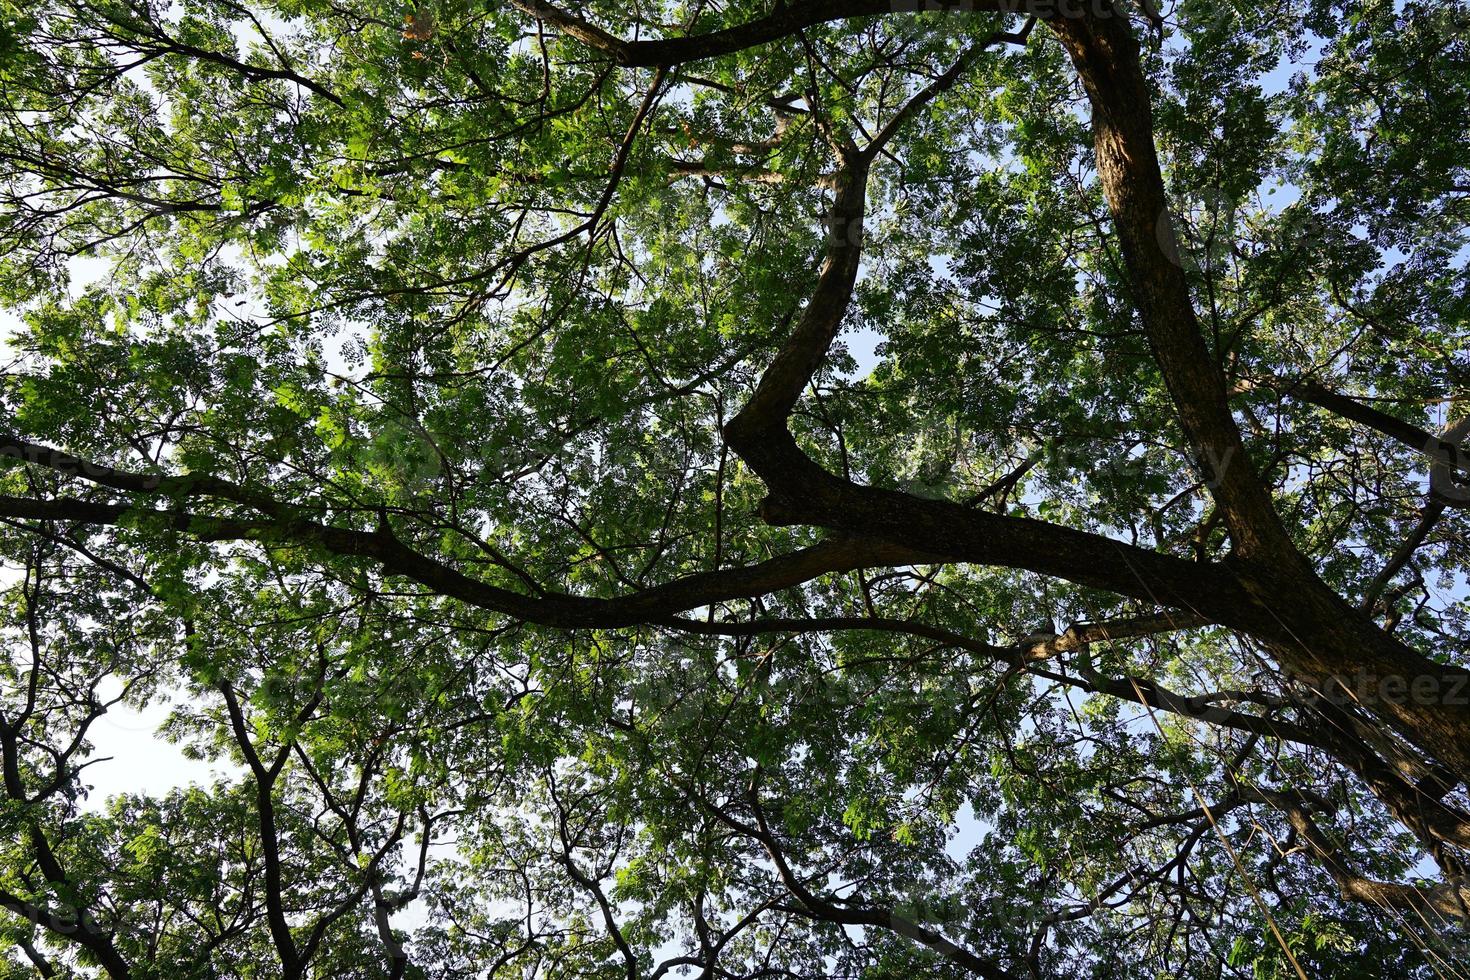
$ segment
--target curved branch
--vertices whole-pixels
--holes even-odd
[[[254,505],[273,515],[266,520],[211,516],[178,509],[155,509],[139,504],[104,503],[72,498],[41,500],[0,495],[0,517],[113,526],[154,521],[204,541],[245,541],[313,546],[338,556],[376,560],[386,574],[408,578],[442,595],[528,622],[559,628],[616,628],[656,623],[674,614],[718,602],[755,598],[829,574],[876,566],[931,563],[942,559],[902,546],[839,537],[750,566],[694,574],[610,599],[551,592],[533,597],[481,581],[408,546],[385,525],[374,531],[338,527],[311,520],[307,511],[292,508],[213,477],[172,477],[159,480],[154,496],[171,487],[177,496],[204,496],[203,488],[223,491],[213,497]],[[110,471],[109,483],[126,483],[139,475]]]
[[[963,967],[988,980],[1015,980],[1017,976],[997,963],[953,942],[941,934],[909,919],[891,908],[852,901],[839,905],[811,891],[790,866],[780,845],[768,825],[753,787],[746,798],[757,823],[757,827],[750,827],[734,819],[722,810],[704,801],[718,819],[737,832],[759,842],[772,860],[782,884],[800,903],[802,912],[812,918],[841,925],[870,926],[889,930],[920,943],[946,959]]]
[[[1223,373],[1204,342],[1177,249],[1154,138],[1150,89],[1127,15],[1110,0],[1099,9],[1047,21],[1068,51],[1092,105],[1097,169],[1115,222],[1144,331],[1179,414],[1186,435],[1236,546],[1234,564],[1252,596],[1250,604],[1277,623],[1290,640],[1277,646],[1285,667],[1328,675],[1354,673],[1375,680],[1370,708],[1421,748],[1454,767],[1459,776],[1470,777],[1470,704],[1457,703],[1445,694],[1462,689],[1470,673],[1455,665],[1442,665],[1386,633],[1323,582],[1282,525],[1267,489],[1246,458],[1241,434],[1228,405]],[[1429,702],[1389,696],[1386,680],[1430,679],[1442,696]]]
[[[1334,392],[1314,380],[1306,379],[1291,388],[1288,394],[1327,410],[1334,414],[1369,427],[1434,460],[1436,465],[1470,475],[1470,460],[1458,444],[1463,432],[1457,436],[1446,432],[1447,438],[1441,438],[1419,427],[1357,400]]]
[[[1032,5],[1014,0],[861,0],[812,0],[778,4],[772,13],[749,22],[700,35],[649,40],[628,41],[615,36],[566,9],[543,0],[512,0],[514,7],[555,27],[567,35],[605,54],[624,67],[668,67],[745,50],[788,37],[810,27],[834,21],[905,12],[1025,12]]]
[[[1470,887],[1454,882],[1423,888],[1412,885],[1370,879],[1354,871],[1342,849],[1318,827],[1312,814],[1299,795],[1242,786],[1237,791],[1248,801],[1266,804],[1283,813],[1297,833],[1311,845],[1318,859],[1336,882],[1344,899],[1424,916],[1424,921],[1434,921],[1436,917],[1465,921],[1470,920]]]

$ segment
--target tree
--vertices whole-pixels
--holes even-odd
[[[1470,912],[1470,666],[1466,327],[1470,320],[1470,7],[1405,0],[1280,0],[1248,8],[1183,0],[1164,8],[1103,0],[686,4],[319,0],[0,0],[0,234],[11,360],[0,389],[6,658],[0,669],[0,903],[9,977],[1160,977],[1459,976]],[[165,736],[222,767],[214,785],[89,799],[97,720],[116,704],[173,703]]]

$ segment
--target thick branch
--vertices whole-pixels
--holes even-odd
[[[1343,898],[1379,907],[1409,912],[1427,922],[1433,922],[1440,917],[1462,921],[1470,920],[1470,889],[1457,883],[1449,883],[1425,888],[1367,878],[1354,871],[1342,849],[1318,827],[1312,814],[1297,795],[1241,786],[1239,791],[1248,801],[1264,803],[1282,812],[1294,828],[1312,847],[1321,863],[1337,883]]]
[[[626,67],[667,67],[737,52],[792,36],[807,28],[834,21],[904,12],[933,11],[973,12],[1025,12],[1031,5],[1017,0],[927,0],[921,3],[910,0],[814,0],[777,4],[774,12],[746,23],[700,35],[637,41],[623,40],[562,7],[540,0],[512,0],[514,5],[526,13],[552,25],[565,34],[611,57],[615,62]]]
[[[410,579],[440,594],[531,623],[560,628],[617,628],[658,622],[675,614],[719,602],[759,597],[807,582],[822,575],[869,567],[935,562],[937,557],[880,541],[837,538],[750,566],[694,574],[611,599],[550,592],[534,597],[480,581],[408,546],[386,526],[370,532],[316,522],[288,507],[274,520],[210,516],[175,508],[160,510],[141,505],[106,503],[70,498],[45,500],[0,496],[0,516],[49,521],[72,521],[92,525],[116,525],[154,521],[206,541],[255,541],[268,544],[313,546],[338,556],[376,561],[386,574]],[[282,505],[251,496],[272,509]]]
[[[60,911],[35,904],[0,887],[0,907],[44,928],[59,938],[79,945],[95,958],[112,980],[130,980],[132,973],[130,967],[113,946],[110,937],[98,930],[96,924],[84,915],[79,916],[74,910]],[[55,975],[47,972],[38,963],[38,971],[43,976]]]
[[[1066,47],[1091,102],[1098,171],[1117,229],[1141,321],[1201,472],[1220,506],[1238,551],[1247,555],[1267,553],[1301,562],[1273,507],[1269,495],[1248,461],[1240,431],[1229,409],[1223,373],[1205,345],[1178,253],[1154,139],[1150,92],[1141,67],[1138,47],[1125,14],[1108,3],[1102,10],[1081,16],[1052,18],[1047,22]]]
[[[1454,441],[1443,439],[1421,428],[1355,399],[1335,393],[1313,380],[1304,380],[1289,391],[1292,395],[1342,417],[1359,423],[1375,430],[1418,452],[1429,455],[1437,464],[1470,475],[1470,460]]]
[[[1251,603],[1265,616],[1276,620],[1289,642],[1276,645],[1285,667],[1326,675],[1355,674],[1372,682],[1369,707],[1419,746],[1452,766],[1461,777],[1470,776],[1470,706],[1452,701],[1447,694],[1460,690],[1470,674],[1456,666],[1438,664],[1380,629],[1319,579],[1281,524],[1267,490],[1246,459],[1240,432],[1228,407],[1223,374],[1204,343],[1180,263],[1154,140],[1150,90],[1141,66],[1139,48],[1125,14],[1109,2],[1102,9],[1047,21],[1068,51],[1091,101],[1098,171],[1117,229],[1143,326],[1198,461],[1232,535],[1240,578],[1252,594]],[[1418,680],[1431,680],[1440,696],[1428,700],[1386,697],[1381,689],[1387,679]]]

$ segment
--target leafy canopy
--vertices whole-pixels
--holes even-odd
[[[0,292],[9,353],[0,384],[0,630],[0,976],[147,978],[1458,977],[1466,954],[1470,798],[1465,431],[1470,313],[1470,9],[1461,0],[1268,0],[1264,3],[613,3],[316,0],[0,0]],[[162,736],[215,767],[215,781],[162,793],[88,794],[109,709],[171,704]]]

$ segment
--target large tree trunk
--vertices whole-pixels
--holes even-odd
[[[1356,700],[1465,779],[1470,778],[1470,671],[1435,662],[1386,633],[1322,582],[1281,524],[1267,490],[1246,457],[1241,434],[1228,407],[1224,377],[1199,328],[1184,272],[1177,260],[1164,185],[1154,141],[1150,92],[1142,71],[1139,47],[1125,13],[1109,5],[1099,10],[1070,10],[1047,21],[1067,49],[1091,101],[1098,172],[1116,225],[1142,325],[1180,415],[1186,437],[1230,530],[1238,577],[1261,610],[1278,620],[1288,642],[1271,644],[1282,666],[1333,696]]]

